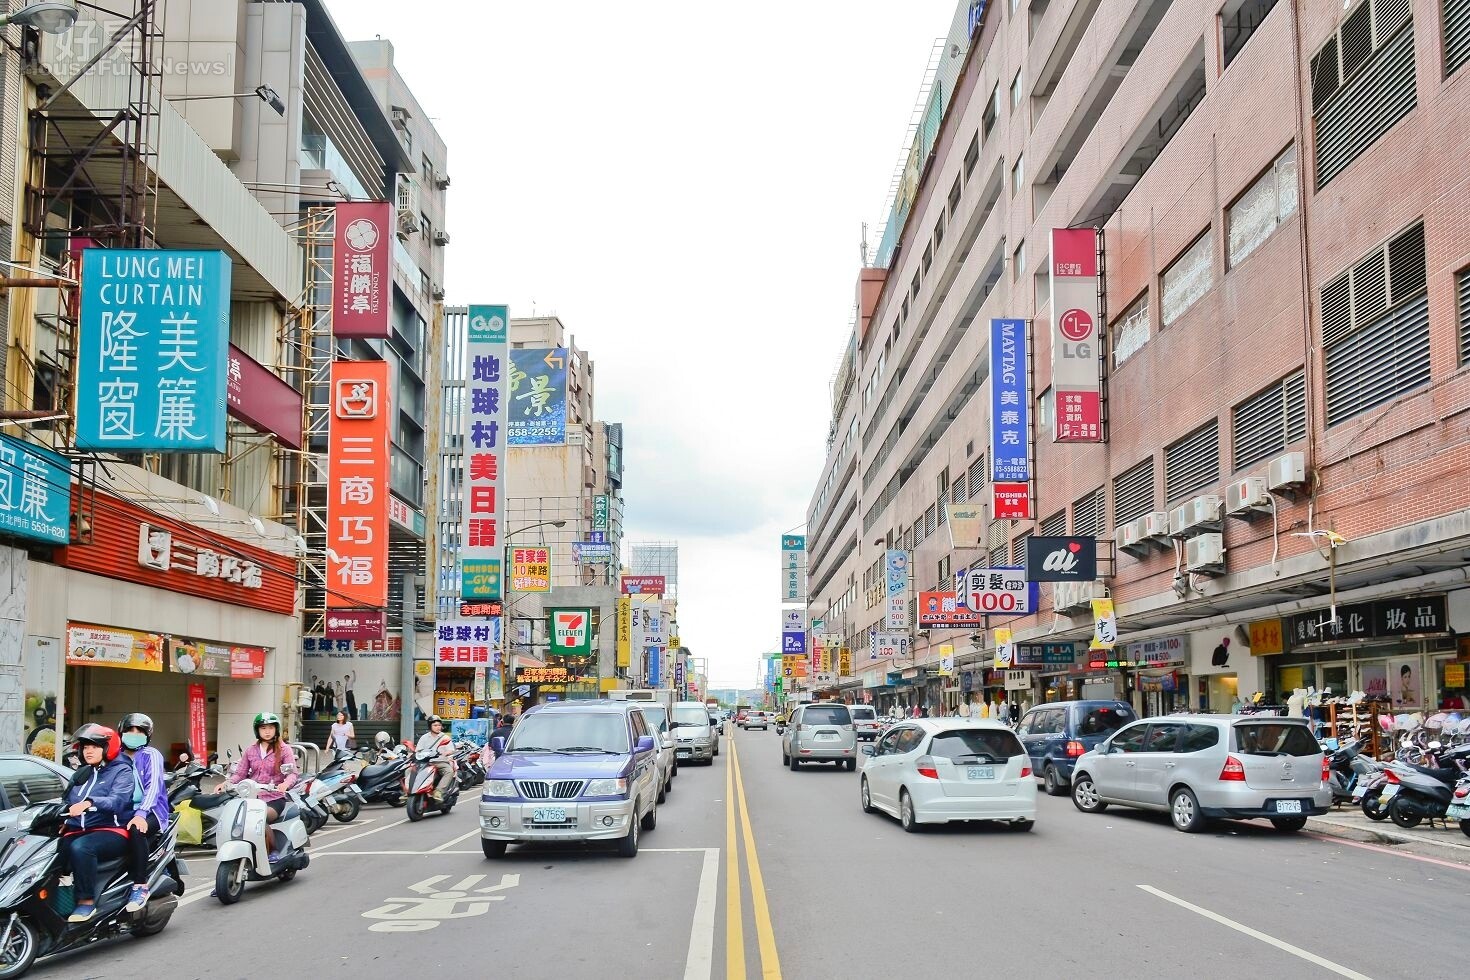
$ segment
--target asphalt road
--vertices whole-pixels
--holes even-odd
[[[313,838],[312,865],[289,884],[250,884],[238,905],[224,908],[208,895],[214,863],[197,858],[183,904],[164,934],[143,940],[126,938],[39,964],[32,977],[173,979],[332,975],[362,977],[493,974],[508,969],[522,976],[677,978],[919,978],[954,975],[1238,978],[1250,976],[1428,978],[1459,976],[1456,951],[1470,905],[1470,867],[1450,860],[1310,835],[1281,836],[1267,825],[1225,825],[1197,836],[1176,833],[1163,816],[1118,810],[1087,817],[1064,799],[1043,798],[1033,832],[965,825],[906,835],[894,820],[858,808],[858,774],[816,765],[795,773],[781,767],[775,731],[738,733],[713,766],[685,766],[637,858],[625,860],[591,847],[512,848],[504,861],[486,861],[479,850],[472,797],[450,814],[407,825],[400,810],[368,808],[354,825],[332,824]]]

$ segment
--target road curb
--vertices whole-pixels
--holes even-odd
[[[1406,833],[1353,823],[1340,822],[1319,817],[1308,818],[1308,828],[1323,835],[1351,839],[1351,834],[1363,835],[1384,844],[1428,844],[1449,849],[1459,854],[1462,859],[1470,859],[1470,837],[1465,845],[1454,841],[1439,840],[1422,834]]]

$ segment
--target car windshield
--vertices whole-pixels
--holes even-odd
[[[1078,734],[1082,736],[1090,736],[1095,735],[1106,736],[1133,720],[1132,713],[1119,708],[1107,706],[1089,708],[1084,711]]]
[[[1238,749],[1242,754],[1273,756],[1309,756],[1319,754],[1322,749],[1304,725],[1275,723],[1247,723],[1236,726],[1236,740]]]
[[[682,725],[691,726],[707,726],[709,722],[708,714],[703,708],[696,706],[675,705],[672,716],[674,728]]]
[[[849,709],[854,720],[872,720],[876,718],[876,713],[874,709],[870,707],[856,706]]]
[[[661,732],[669,730],[667,712],[663,705],[651,704],[640,704],[638,707],[651,727]]]
[[[846,706],[836,705],[820,705],[807,707],[802,714],[802,723],[808,725],[852,725],[852,719]]]
[[[626,720],[621,713],[578,711],[543,711],[525,715],[515,727],[508,749],[510,753],[520,752],[595,751],[626,753],[630,747]]]
[[[963,729],[936,734],[932,741],[928,752],[931,756],[956,761],[980,761],[999,762],[1012,757],[1023,755],[1024,749],[1016,736],[1008,731]]]

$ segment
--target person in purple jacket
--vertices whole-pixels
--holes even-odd
[[[267,712],[255,715],[253,725],[257,740],[247,749],[226,780],[225,787],[248,778],[261,785],[257,798],[267,805],[267,845],[270,851],[269,859],[273,864],[279,860],[274,831],[268,826],[278,821],[287,804],[285,793],[297,780],[294,750],[280,738],[281,722],[277,715]]]
[[[124,717],[118,727],[125,754],[132,759],[135,771],[134,810],[127,824],[129,835],[129,865],[133,884],[125,911],[134,912],[142,910],[148,902],[148,855],[159,834],[168,828],[172,816],[164,783],[164,759],[150,744],[154,726],[150,716],[135,712]]]

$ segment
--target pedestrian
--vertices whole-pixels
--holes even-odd
[[[349,719],[349,713],[345,710],[338,710],[335,721],[330,728],[328,743],[333,752],[353,750],[356,746],[355,733],[355,727]]]
[[[1023,700],[1021,707],[1021,714],[1023,715],[1030,710],[1031,704],[1028,697]]]
[[[1000,705],[998,720],[1005,724],[1009,724],[1011,715],[1009,702],[1003,700]]]
[[[359,719],[359,710],[353,689],[356,681],[356,671],[345,676],[345,704],[349,718],[354,721]]]
[[[154,727],[151,717],[141,713],[130,713],[119,724],[124,754],[132,760],[135,772],[134,811],[128,822],[129,863],[132,885],[125,911],[140,912],[148,902],[148,857],[154,843],[170,823],[171,811],[163,778],[165,765],[163,755],[150,745]]]
[[[508,744],[512,732],[515,719],[515,717],[507,713],[501,715],[498,721],[496,728],[491,732],[490,739],[499,738],[504,738]]]
[[[74,775],[65,797],[65,819],[59,848],[62,864],[73,874],[75,906],[67,921],[78,923],[89,922],[96,912],[96,899],[99,890],[98,869],[100,864],[122,858],[128,851],[128,831],[126,823],[135,812],[134,796],[136,780],[132,759],[121,754],[121,738],[115,729],[89,722],[77,730],[74,742],[84,762]]]

